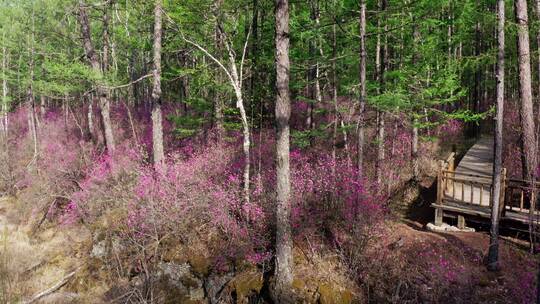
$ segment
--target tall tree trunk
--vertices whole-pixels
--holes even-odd
[[[153,84],[152,99],[153,103],[152,114],[152,127],[153,149],[153,156],[154,166],[158,169],[164,166],[164,157],[163,128],[162,124],[161,95],[161,59],[162,37],[162,0],[155,0],[154,19],[154,34],[153,59],[154,63],[153,78]]]
[[[7,77],[6,73],[8,64],[8,56],[6,47],[4,45],[3,49],[2,68],[2,122],[4,134],[7,135],[8,131],[8,109],[9,111],[8,102],[8,92]]]
[[[110,1],[109,4],[105,5],[103,9],[103,17],[102,21],[103,27],[103,39],[102,70],[104,74],[108,71],[109,65],[109,52],[110,42],[109,25],[110,21],[109,10],[109,6],[112,5],[112,1]]]
[[[336,59],[337,61],[337,26],[334,21],[332,28],[332,48],[331,71],[331,84],[332,92],[333,114],[333,123],[332,146],[332,161],[333,159],[332,174],[333,182],[335,182],[336,166],[336,151],[338,144],[338,123],[340,119],[339,117],[338,100],[337,68]],[[335,0],[333,1],[334,7],[336,2]],[[333,196],[335,198],[336,193],[334,193]]]
[[[535,142],[532,93],[531,80],[530,53],[528,24],[527,0],[515,0],[515,7],[516,21],[518,25],[518,48],[520,93],[521,105],[521,125],[523,134],[522,141],[525,160],[524,162],[525,166],[523,171],[525,179],[532,181],[534,177],[534,172],[536,168],[536,142]]]
[[[94,48],[91,37],[90,25],[87,12],[87,8],[85,2],[81,0],[79,3],[79,21],[81,28],[81,32],[83,40],[83,45],[86,57],[87,57],[94,72],[98,75],[102,75],[101,66]],[[104,136],[107,150],[110,155],[115,151],[115,143],[113,133],[112,124],[110,116],[110,103],[108,97],[108,91],[103,83],[97,83],[97,94],[99,99],[100,111],[102,119],[103,129]]]
[[[537,149],[535,133],[535,126],[533,114],[532,89],[531,78],[530,55],[528,19],[527,4],[527,0],[515,0],[515,9],[516,21],[518,25],[518,41],[519,81],[521,105],[520,113],[521,117],[523,160],[523,169],[524,179],[528,181],[532,184],[535,180],[535,173],[537,166]],[[531,195],[529,218],[529,234],[531,241],[531,252],[533,249],[533,219],[536,202]]]
[[[377,180],[378,184],[382,184],[383,165],[385,157],[385,113],[382,111],[378,111],[378,117],[377,132],[378,136],[377,140],[378,144],[377,152],[376,171]],[[388,48],[387,38],[385,33],[384,43],[382,47],[380,39],[380,34],[378,34],[377,49],[380,52],[379,57],[379,73],[378,77],[380,88],[380,94],[384,93],[384,76],[386,69],[387,64]],[[379,0],[379,9],[380,13],[384,14],[387,6],[387,0]],[[386,32],[388,28],[387,23],[385,17],[384,26],[384,32]],[[380,18],[378,21],[380,28]]]
[[[277,141],[276,146],[277,166],[276,170],[277,178],[276,182],[277,196],[276,229],[276,265],[275,274],[276,278],[274,294],[274,299],[276,303],[288,303],[292,302],[290,295],[293,277],[292,240],[290,218],[291,209],[290,194],[289,146],[289,124],[290,114],[289,71],[290,67],[289,56],[289,5],[288,0],[275,0],[276,41],[276,70],[277,74],[276,83],[277,91],[275,112],[277,127]]]
[[[249,41],[250,32],[247,33],[244,49],[239,67],[237,67],[235,55],[230,44],[225,42],[227,49],[229,59],[230,71],[229,75],[236,97],[236,105],[239,110],[241,118],[243,133],[244,168],[243,177],[244,189],[244,200],[246,204],[250,202],[250,176],[251,158],[250,153],[251,139],[250,128],[244,104],[243,91],[242,93],[243,83],[243,66],[245,58],[245,50]],[[224,36],[224,40],[228,39],[223,31],[220,33]]]
[[[499,269],[498,252],[499,242],[498,244],[499,228],[499,207],[500,197],[502,193],[501,189],[502,177],[502,160],[503,138],[504,99],[505,58],[505,0],[498,0],[498,9],[497,7],[498,23],[497,31],[498,43],[497,70],[496,80],[497,82],[497,105],[496,110],[494,143],[495,143],[494,151],[493,186],[493,191],[491,197],[491,204],[492,206],[491,213],[490,245],[488,252],[488,269],[494,271]]]
[[[259,46],[260,42],[259,37],[258,21],[259,17],[259,0],[253,0],[253,12],[251,28],[252,36],[253,36],[251,46],[250,52],[252,60],[252,73],[251,73],[249,86],[251,104],[250,108],[252,113],[252,125],[255,126],[255,114],[258,109],[258,105],[260,101],[259,94],[257,90],[257,84],[259,77],[259,70],[258,68],[259,64],[258,59],[259,61]]]
[[[320,94],[319,79],[319,61],[316,54],[317,50],[318,38],[314,39],[311,39],[309,43],[310,67],[308,71],[308,79],[309,95],[310,101],[308,105],[308,109],[306,123],[306,128],[313,129],[314,125],[314,113],[315,105],[318,100]],[[313,26],[318,26],[319,20],[319,7],[318,0],[310,0],[310,17]]]
[[[536,137],[537,150],[536,152],[540,151],[540,102],[538,102],[537,108],[537,116],[538,114],[536,131],[537,139]],[[536,296],[536,304],[540,304],[540,266],[537,273]],[[537,35],[538,57],[538,70],[540,75],[540,30],[539,28]],[[540,20],[540,0],[536,0],[536,7],[537,19]],[[540,96],[540,76],[539,77],[539,81],[538,96]],[[535,198],[538,195],[535,190]],[[538,153],[537,156],[537,165],[538,163]],[[530,229],[534,228],[531,225]]]
[[[35,105],[33,88],[34,76],[35,61],[34,57],[35,53],[34,47],[35,39],[34,33],[35,29],[34,24],[34,11],[32,7],[32,29],[31,38],[29,39],[30,47],[30,53],[29,51],[30,61],[29,65],[30,73],[30,80],[27,92],[28,112],[28,116],[29,128],[32,138],[34,146],[34,154],[33,158],[35,161],[38,156],[38,146],[37,129],[37,125],[35,111]]]
[[[359,106],[357,144],[357,166],[359,178],[360,179],[364,176],[363,158],[365,141],[365,124],[364,120],[366,101],[366,67],[367,63],[366,42],[366,0],[360,0],[360,17],[359,22],[360,44],[360,73],[359,78],[360,84],[359,88],[360,92],[359,96]]]
[[[420,174],[419,169],[419,157],[418,153],[419,141],[419,131],[418,126],[419,122],[417,117],[413,117],[412,124],[413,124],[412,129],[412,145],[411,150],[413,173],[413,180],[416,181],[418,180]],[[415,47],[417,48],[420,41],[420,33],[417,25],[414,21],[414,16],[413,19],[413,42]],[[413,54],[412,61],[413,67],[417,63],[419,59],[419,55],[416,50]]]
[[[225,106],[223,101],[224,97],[219,90],[215,90],[214,95],[214,117],[217,136],[218,141],[222,140],[225,133],[224,120],[224,116],[223,111]],[[219,29],[219,25],[217,25],[215,31],[215,44],[217,51],[217,58],[221,59],[222,55],[223,43],[223,38]],[[215,2],[216,10],[218,11],[220,10],[223,2],[223,0],[218,0]],[[223,82],[223,76],[219,70],[216,78],[219,83]]]

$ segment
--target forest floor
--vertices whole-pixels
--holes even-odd
[[[336,252],[331,247],[321,253],[310,252],[309,247],[295,249],[295,287],[303,294],[310,294],[305,303],[364,303],[403,302],[413,303],[438,302],[442,299],[447,303],[530,303],[534,299],[537,264],[534,257],[527,252],[527,242],[508,233],[502,238],[500,247],[501,271],[495,273],[486,271],[483,260],[489,244],[489,233],[485,226],[476,225],[477,232],[434,233],[425,230],[425,225],[433,219],[433,210],[429,205],[435,196],[433,179],[426,179],[421,182],[406,185],[393,200],[402,203],[387,222],[381,236],[372,242],[362,259],[359,267],[366,276],[358,280],[365,282],[359,286],[352,286],[346,277],[347,268],[342,262],[335,262]],[[14,198],[5,197],[0,199],[0,303],[26,303],[41,292],[63,285],[34,303],[91,303],[108,302],[100,299],[112,286],[107,286],[102,282],[73,282],[81,279],[77,275],[62,283],[69,274],[92,262],[89,252],[92,247],[92,234],[82,225],[65,226],[59,225],[44,225],[37,230],[19,212],[22,202]],[[76,284],[94,285],[93,295],[77,293]]]
[[[379,257],[371,260],[369,266],[372,277],[370,287],[352,291],[352,299],[358,299],[360,303],[378,303],[388,298],[394,288],[395,298],[406,298],[415,302],[423,302],[442,297],[455,296],[455,303],[464,300],[479,303],[508,303],[509,299],[522,299],[524,304],[534,292],[534,276],[536,266],[527,252],[526,242],[517,239],[506,238],[501,241],[501,251],[502,268],[500,272],[494,273],[486,271],[482,260],[489,243],[489,236],[486,231],[475,232],[441,233],[428,232],[424,228],[427,211],[423,210],[418,218],[390,220],[384,238],[379,239],[369,251],[376,252]],[[32,299],[35,295],[56,285],[69,273],[79,268],[86,260],[83,253],[91,238],[90,232],[81,227],[47,227],[35,233],[16,214],[16,200],[3,197],[0,201],[0,224],[2,231],[0,258],[0,284],[7,286],[8,294],[2,297],[7,304]],[[88,295],[80,295],[71,291],[68,284],[35,303],[80,303],[81,298],[88,299]],[[324,302],[320,297],[317,303],[353,303],[343,296],[338,299],[327,298]],[[303,263],[315,263],[312,258],[308,257],[297,264],[298,268],[307,268]],[[378,266],[386,270],[377,272]]]
[[[0,200],[0,227],[1,231],[0,254],[0,288],[0,301],[6,303],[24,303],[29,302],[42,292],[52,288],[57,290],[42,298],[40,303],[69,303],[78,296],[75,294],[55,287],[66,283],[61,283],[68,274],[80,267],[83,262],[80,249],[91,239],[90,232],[82,227],[48,227],[35,232],[25,223],[24,219],[19,218],[16,204],[21,204],[15,199],[3,196]]]

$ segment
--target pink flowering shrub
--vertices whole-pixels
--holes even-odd
[[[461,121],[453,119],[450,119],[443,124],[437,127],[436,132],[437,136],[443,136],[448,140],[454,139],[459,136],[463,134],[464,127],[464,123]]]
[[[71,193],[77,189],[83,168],[86,166],[88,153],[93,149],[90,145],[81,140],[79,129],[71,122],[67,123],[56,111],[50,111],[42,116],[37,114],[37,151],[28,127],[28,112],[26,108],[22,107],[9,114],[9,123],[7,141],[2,154],[6,159],[2,174],[1,186],[5,191],[18,196],[21,200],[29,203],[20,205],[22,213],[27,215],[28,221],[37,220],[40,225],[45,217],[54,217],[54,211],[68,203]]]

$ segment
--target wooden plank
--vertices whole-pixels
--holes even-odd
[[[440,209],[464,214],[478,216],[488,218],[490,218],[490,213],[489,208],[485,208],[485,210],[480,210],[471,208],[463,207],[456,206],[447,204],[443,205],[439,205],[433,204],[432,207]]]
[[[463,182],[468,184],[472,184],[478,186],[491,186],[492,184],[493,183],[485,182],[479,182],[467,179],[462,178],[458,178],[445,176],[444,179],[446,180],[450,180],[458,182]]]
[[[523,212],[524,206],[524,192],[522,189],[520,192],[520,212]]]

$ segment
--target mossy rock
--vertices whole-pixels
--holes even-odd
[[[263,277],[261,272],[251,270],[253,271],[244,272],[237,275],[233,278],[229,284],[230,292],[235,292],[237,299],[237,303],[247,303],[248,297],[252,294],[259,294],[263,286]]]
[[[305,281],[295,278],[292,283],[293,288],[296,290],[300,291],[304,291],[306,289],[306,285],[307,286]]]
[[[191,253],[188,257],[187,259],[189,264],[194,272],[201,277],[206,277],[209,273],[211,267],[211,263],[210,259],[205,256],[199,254],[193,253]]]
[[[333,286],[328,284],[322,284],[318,286],[318,291],[320,295],[319,302],[321,304],[351,304],[353,301],[353,295],[351,291],[346,289],[342,289],[337,286]]]

